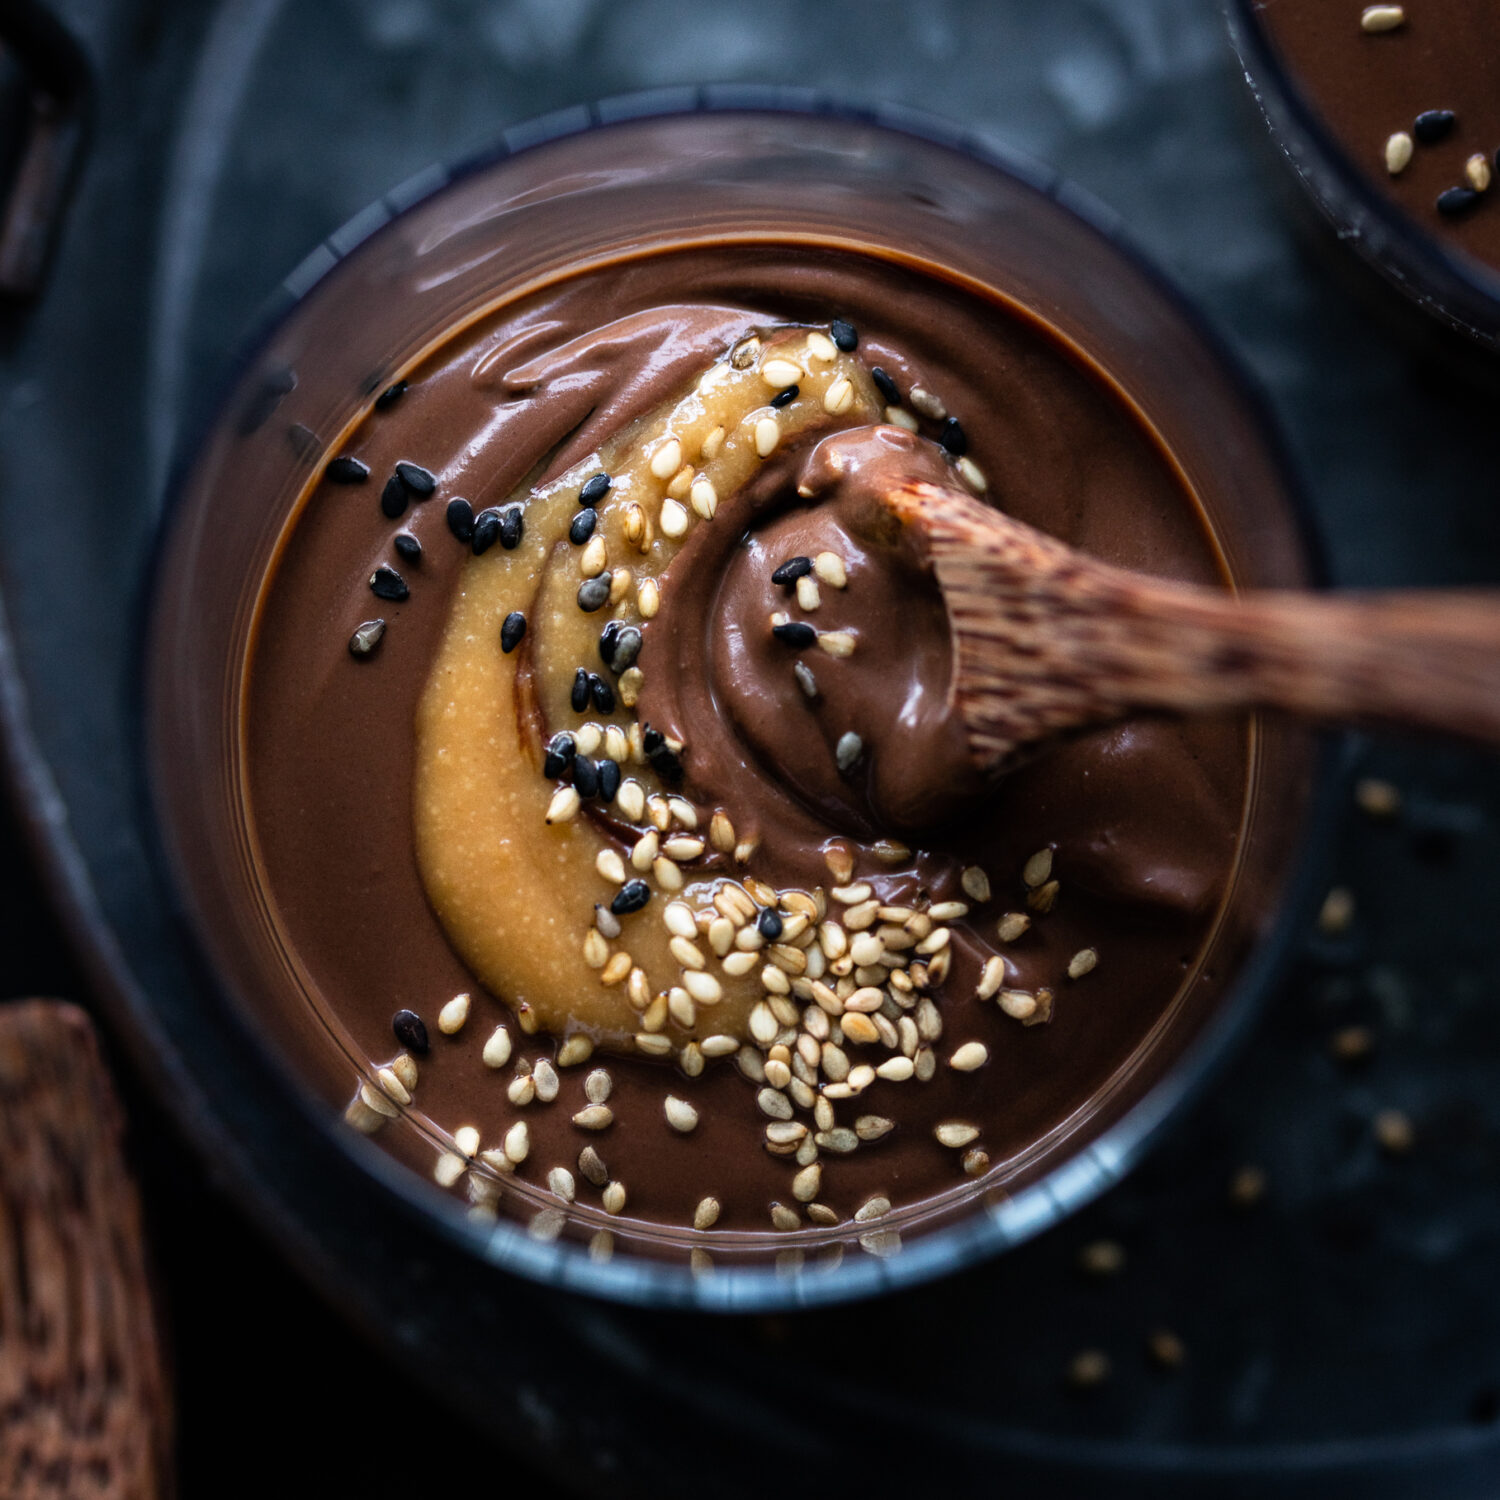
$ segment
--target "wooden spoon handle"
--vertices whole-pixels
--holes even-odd
[[[964,494],[944,486],[910,480],[883,496],[890,509],[920,534],[942,588],[956,643],[955,695],[977,763],[992,768],[1006,763],[1023,747],[1051,735],[1150,709],[1190,714],[1273,708],[1324,721],[1372,721],[1445,732],[1500,746],[1500,592],[1405,592],[1361,595],[1266,591],[1240,594],[1164,580],[1100,563]]]

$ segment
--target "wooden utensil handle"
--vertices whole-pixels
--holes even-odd
[[[1206,589],[1150,583],[1121,592],[1118,643],[1109,663],[1121,693],[1138,706],[1198,712],[1256,707],[1278,709],[1317,719],[1381,722],[1452,734],[1500,746],[1500,592],[1394,592],[1322,597],[1304,593],[1252,592],[1237,598]]]

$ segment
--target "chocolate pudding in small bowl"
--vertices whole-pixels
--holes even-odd
[[[941,597],[878,503],[883,476],[908,473],[960,486],[1110,562],[1232,588],[1314,582],[1304,531],[1261,416],[1191,315],[1059,185],[960,141],[846,115],[722,107],[666,116],[627,100],[598,107],[587,130],[538,127],[527,144],[393,194],[308,262],[181,484],[161,559],[148,638],[149,750],[166,854],[188,918],[225,990],[354,1155],[497,1265],[623,1298],[742,1309],[851,1297],[947,1269],[1027,1236],[1109,1184],[1221,1052],[1261,989],[1290,926],[1321,759],[1312,736],[1275,721],[1138,719],[1056,744],[995,783],[974,772],[952,702],[952,655]]]
[[[1500,68],[1495,42],[1500,18],[1497,0],[1433,0],[1341,5],[1315,0],[1225,0],[1230,28],[1244,71],[1277,149],[1338,239],[1422,312],[1494,350],[1500,344]]]

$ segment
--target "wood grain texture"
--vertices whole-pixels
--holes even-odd
[[[146,1268],[140,1203],[122,1152],[122,1116],[90,1022],[81,1010],[61,1002],[25,1001],[0,1005],[0,1494],[11,1500],[151,1500],[171,1494],[171,1402]]]
[[[983,769],[1002,769],[1040,740],[1145,710],[1194,715],[1270,708],[1322,721],[1400,725],[1500,746],[1500,595],[1492,591],[1402,591],[1324,596],[1290,590],[1238,593],[1156,579],[1095,561],[956,489],[910,481],[885,496],[894,513],[920,534],[944,596],[955,639],[956,697],[975,760]]]

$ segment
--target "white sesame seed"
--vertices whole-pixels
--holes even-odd
[[[619,604],[629,590],[634,581],[633,573],[627,568],[620,567],[614,569],[610,576],[610,583],[609,602],[611,606]]]
[[[1009,912],[1002,917],[998,925],[998,934],[1002,942],[1013,942],[1020,938],[1030,927],[1030,918],[1025,913]]]
[[[418,1068],[413,1058],[407,1053],[402,1053],[391,1063],[391,1070],[403,1086],[408,1090],[412,1090],[416,1088],[418,1080]]]
[[[762,365],[760,373],[766,384],[778,391],[799,382],[805,373],[795,362],[782,358],[771,358]]]
[[[601,1196],[602,1205],[608,1214],[617,1215],[624,1211],[627,1199],[627,1194],[624,1185],[618,1181],[611,1181],[604,1189]]]
[[[941,1123],[934,1128],[934,1135],[940,1144],[950,1148],[958,1148],[969,1145],[978,1137],[979,1131],[975,1126],[960,1122],[950,1121]]]
[[[537,1096],[543,1102],[552,1102],[557,1096],[562,1083],[551,1061],[545,1058],[539,1058],[533,1066],[532,1074]]]
[[[649,467],[651,474],[660,480],[667,480],[677,473],[682,464],[682,452],[681,443],[675,438],[669,438],[657,450],[650,460]]]
[[[659,610],[660,598],[659,587],[655,579],[647,578],[639,584],[637,594],[639,614],[645,619],[653,618]]]
[[[795,593],[799,608],[806,612],[816,611],[820,607],[821,597],[817,581],[810,575],[804,575],[796,580]]]
[[[703,1004],[714,1004],[722,999],[723,991],[719,981],[709,973],[689,970],[683,974],[683,986],[696,1002]]]
[[[612,1077],[606,1069],[598,1068],[588,1074],[584,1082],[585,1096],[592,1104],[602,1104],[606,1102],[612,1090]]]
[[[698,1111],[688,1102],[675,1096],[668,1095],[665,1100],[664,1109],[666,1120],[671,1128],[681,1133],[689,1133],[696,1128],[699,1118]]]
[[[498,1025],[485,1043],[482,1053],[482,1060],[485,1065],[493,1069],[503,1068],[509,1061],[512,1053],[512,1044],[509,1032],[504,1025]]]
[[[672,1044],[669,1038],[663,1035],[641,1032],[636,1033],[633,1040],[637,1050],[647,1055],[664,1056],[671,1052]]]
[[[767,416],[757,420],[754,429],[754,440],[757,453],[761,458],[767,457],[776,450],[781,438],[780,425],[774,417]]]
[[[840,375],[831,382],[825,391],[823,399],[824,411],[831,415],[841,415],[848,411],[853,404],[855,397],[854,386],[847,376]]]
[[[568,1169],[561,1167],[553,1167],[547,1174],[548,1187],[553,1194],[566,1202],[575,1201],[576,1187],[574,1176]]]
[[[972,1072],[983,1066],[988,1060],[988,1051],[984,1044],[973,1040],[958,1047],[949,1059],[949,1066],[960,1072]]]
[[[1068,976],[1073,979],[1078,979],[1092,971],[1096,967],[1098,960],[1097,950],[1091,947],[1080,950],[1074,955],[1068,966]]]
[[[917,432],[919,427],[916,417],[899,406],[889,405],[884,408],[884,420],[889,424],[910,432]]]
[[[1398,175],[1409,165],[1414,153],[1414,142],[1412,137],[1407,131],[1397,131],[1390,135],[1385,144],[1384,157],[1387,170],[1390,175]]]
[[[705,1038],[700,1045],[705,1056],[712,1058],[719,1058],[732,1055],[739,1050],[739,1042],[734,1037],[719,1034]]]
[[[757,1095],[757,1104],[763,1113],[774,1119],[789,1120],[793,1117],[793,1106],[785,1094],[771,1087],[760,1089]]]
[[[1473,153],[1466,160],[1464,166],[1464,175],[1467,185],[1475,192],[1483,193],[1490,187],[1492,179],[1492,171],[1488,157],[1482,153]]]
[[[817,645],[826,653],[836,658],[846,658],[852,656],[856,646],[856,636],[851,632],[841,631],[819,633]]]
[[[674,891],[681,890],[685,882],[678,864],[666,857],[657,857],[652,863],[652,871],[658,884],[663,890]]]
[[[660,523],[663,534],[670,539],[678,539],[686,533],[689,523],[689,512],[677,499],[667,499],[663,504],[660,516]]]
[[[748,973],[755,967],[759,960],[756,954],[749,952],[733,952],[723,957],[722,966],[725,972],[733,977],[740,977]]]
[[[701,838],[677,836],[667,840],[663,845],[663,851],[669,858],[682,863],[690,862],[701,857],[705,851],[705,842]]]
[[[1360,21],[1361,29],[1368,34],[1377,34],[1392,31],[1402,26],[1406,19],[1404,7],[1398,4],[1375,4],[1368,6],[1362,11]]]
[[[998,1004],[1005,1014],[1019,1020],[1025,1020],[1034,1015],[1037,1009],[1037,1001],[1033,994],[1025,990],[1003,989],[998,994]]]
[[[977,988],[977,999],[988,1000],[998,992],[1005,978],[1005,960],[998,955],[994,955],[985,962]]]
[[[1026,886],[1032,889],[1040,888],[1050,877],[1053,865],[1053,850],[1049,847],[1044,847],[1029,857],[1023,868],[1022,877]]]
[[[687,970],[701,970],[706,966],[706,960],[702,952],[692,940],[681,936],[673,936],[668,944],[673,957]]]
[[[581,806],[581,796],[573,786],[566,785],[557,789],[550,800],[545,820],[550,825],[571,820],[578,812]]]
[[[585,579],[592,578],[604,571],[607,565],[607,548],[603,535],[596,533],[583,548],[579,558],[580,573]]]
[[[838,351],[830,337],[818,331],[808,333],[806,344],[807,352],[812,358],[824,362],[831,362],[837,358]]]
[[[622,764],[629,758],[630,750],[628,740],[623,729],[613,724],[606,727],[604,733],[604,753],[607,758]]]
[[[529,1128],[525,1121],[519,1121],[508,1130],[503,1141],[503,1151],[508,1160],[518,1165],[526,1160],[530,1149],[530,1135]]]
[[[412,1097],[408,1089],[391,1068],[380,1068],[377,1073],[377,1078],[385,1093],[399,1104],[404,1106],[412,1103]]]
[[[626,872],[623,860],[618,852],[612,848],[604,848],[597,854],[595,862],[597,872],[605,879],[616,884],[623,884],[626,878]]]
[[[917,412],[933,420],[940,421],[945,420],[949,412],[941,399],[933,392],[919,385],[914,385],[910,390],[908,399]]]
[[[519,1074],[512,1079],[507,1088],[507,1097],[512,1104],[521,1107],[528,1105],[535,1099],[535,1084],[531,1074],[527,1073],[523,1075]]]
[[[704,439],[700,447],[700,456],[705,461],[711,461],[719,452],[722,447],[726,434],[725,428],[721,425],[716,425]]]
[[[961,884],[965,893],[972,900],[981,904],[988,901],[991,895],[990,881],[985,871],[978,866],[971,866],[964,869],[961,876]]]
[[[988,488],[986,476],[974,461],[966,456],[958,458],[956,466],[958,473],[971,490],[982,495]]]
[[[847,585],[847,571],[843,559],[837,554],[830,551],[822,551],[814,557],[813,563],[815,575],[824,583],[836,589],[844,589]]]
[[[588,1060],[593,1051],[593,1042],[588,1036],[578,1033],[565,1038],[558,1050],[556,1058],[557,1067],[577,1066]]]
[[[458,994],[444,1004],[439,1013],[438,1028],[445,1035],[456,1035],[463,1027],[467,1020],[470,1011],[471,997],[468,992]]]
[[[701,1199],[695,1210],[692,1227],[700,1231],[709,1229],[719,1218],[721,1211],[720,1201],[710,1195]]]
[[[620,983],[627,978],[633,965],[633,961],[629,953],[622,950],[615,953],[600,971],[600,983],[607,988]]]
[[[596,1131],[607,1129],[613,1121],[613,1113],[605,1104],[590,1104],[572,1116],[572,1123],[579,1128]]]
[[[800,1202],[807,1203],[816,1198],[821,1187],[822,1173],[822,1166],[815,1161],[798,1172],[793,1179],[792,1188],[793,1196]]]
[[[708,478],[701,476],[694,480],[689,493],[689,498],[692,509],[703,520],[712,520],[717,510],[718,498],[715,486]]]
[[[593,721],[580,726],[575,733],[575,746],[578,753],[590,756],[595,754],[601,746],[603,735],[602,727]]]
[[[444,1188],[452,1187],[468,1168],[464,1156],[449,1152],[444,1152],[438,1158],[435,1164],[433,1174],[435,1181]]]

